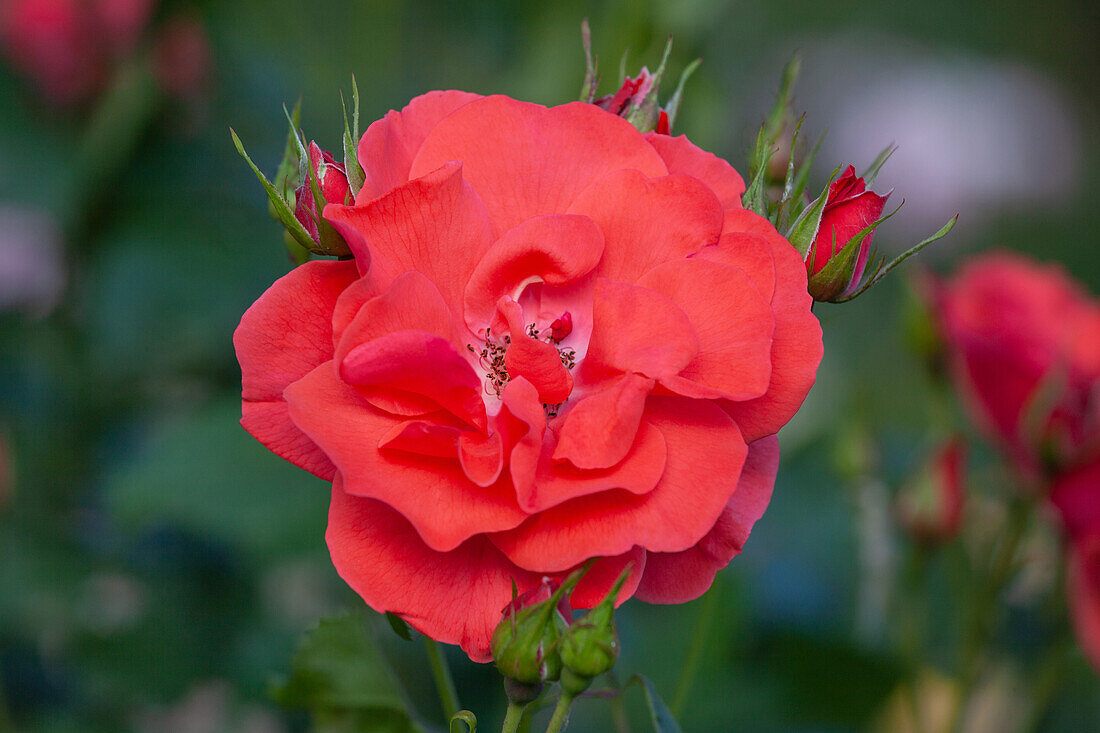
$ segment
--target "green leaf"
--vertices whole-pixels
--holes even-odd
[[[942,238],[951,231],[960,215],[956,214],[936,233],[901,254],[884,267],[880,264],[860,288],[849,295],[833,301],[838,303],[850,301],[864,292],[885,277],[886,274],[910,257],[916,254],[928,245]]]
[[[804,210],[803,195],[806,188],[814,160],[827,134],[823,132],[818,138],[810,151],[802,162],[800,167],[795,176],[791,190],[788,196],[790,202],[787,214],[796,218]]]
[[[407,641],[413,641],[412,631],[408,624],[402,618],[391,612],[386,612],[385,617],[391,628],[399,637]]]
[[[476,733],[477,729],[477,718],[470,710],[461,710],[451,717],[449,723],[449,733]]]
[[[245,160],[262,185],[276,214],[278,219],[298,244],[310,251],[315,251],[317,246],[308,233],[297,219],[285,200],[280,195],[275,187],[251,160],[234,130],[230,127],[231,136],[237,151]]]
[[[349,185],[353,198],[358,195],[365,181],[365,173],[358,159],[357,152],[357,145],[360,137],[359,128],[359,114],[360,108],[359,95],[356,81],[353,74],[352,79],[353,113],[351,127],[349,128],[347,112],[342,93],[341,98],[345,126],[343,138],[343,148],[345,169]]]
[[[646,677],[642,675],[635,675],[627,684],[639,683],[643,689],[655,733],[681,733],[681,728],[661,698],[652,682]]]
[[[702,58],[697,58],[686,67],[682,72],[676,88],[672,96],[667,103],[665,110],[668,116],[669,130],[671,134],[678,112],[681,103],[683,90],[688,80],[702,63]]]
[[[399,733],[411,733],[423,731],[409,715],[389,669],[370,637],[365,614],[351,613],[341,616],[323,620],[303,637],[292,663],[292,671],[286,682],[272,690],[272,697],[285,707],[309,709],[318,730]]]

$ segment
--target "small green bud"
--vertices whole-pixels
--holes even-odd
[[[619,655],[619,643],[614,618],[614,603],[619,591],[632,570],[628,567],[620,576],[606,597],[571,626],[562,638],[560,656],[563,667],[562,678],[563,690],[568,677],[571,686],[579,686],[582,681],[591,679],[612,669]],[[589,685],[585,682],[580,692]]]
[[[569,623],[571,613],[565,598],[582,576],[575,573],[555,589],[555,583],[548,579],[514,599],[504,610],[504,617],[495,630],[491,642],[491,650],[497,667],[504,677],[526,685],[539,685],[544,682],[557,680],[561,672],[561,659],[558,652],[560,639]]]

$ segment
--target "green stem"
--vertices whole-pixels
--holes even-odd
[[[564,727],[568,718],[569,709],[574,698],[570,695],[563,693],[559,698],[547,727],[545,733],[559,733]]]
[[[630,733],[629,721],[626,712],[623,697],[623,689],[613,671],[609,671],[607,675],[610,685],[618,692],[610,701],[612,718],[616,733]]]
[[[509,702],[507,709],[505,718],[502,726],[501,733],[517,733],[526,705]]]
[[[680,678],[670,708],[672,715],[678,719],[682,712],[686,703],[704,654],[710,641],[710,631],[718,605],[718,587],[714,586],[703,598],[692,641],[684,661]]]
[[[457,692],[447,663],[438,644],[431,638],[424,636],[425,646],[435,682],[446,719],[450,720],[460,709]]]
[[[969,616],[968,630],[960,656],[960,687],[946,730],[950,732],[957,730],[962,723],[962,716],[968,702],[981,676],[984,658],[989,644],[996,629],[997,601],[1016,571],[1015,558],[1028,525],[1032,504],[1024,498],[1016,497],[1011,501],[1005,535],[994,551],[983,586],[979,590]]]

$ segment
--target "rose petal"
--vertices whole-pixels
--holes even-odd
[[[537,391],[533,385],[523,377],[512,378],[501,394],[502,408],[496,419],[497,428],[501,433],[504,449],[508,454],[509,468],[517,496],[522,497],[529,493],[543,447],[544,434],[546,430],[546,415]]]
[[[372,388],[376,387],[413,393],[427,398],[478,429],[484,430],[487,424],[484,401],[481,396],[482,383],[471,366],[449,341],[428,332],[410,329],[392,332],[354,347],[338,365],[340,379],[349,384],[361,388],[366,399],[372,402]]]
[[[603,234],[590,219],[578,216],[548,215],[533,218],[508,231],[495,242],[475,269],[465,290],[465,318],[470,330],[476,333],[490,321],[502,295],[518,299],[524,286],[532,282],[544,282],[553,285],[568,285],[591,271],[598,264],[603,251]]]
[[[582,370],[586,379],[592,381],[625,373],[634,372],[656,379],[675,376],[698,355],[698,340],[687,315],[665,296],[645,288],[607,280],[598,279],[593,306],[593,328]]]
[[[770,304],[763,299],[750,278],[741,270],[700,259],[692,259],[664,264],[649,271],[638,281],[638,285],[665,295],[687,315],[698,340],[699,352],[678,375],[662,379],[662,384],[675,392],[698,398],[722,397],[734,400],[752,399],[765,394],[771,377],[771,354],[774,323]]]
[[[468,479],[480,487],[488,487],[495,483],[499,477],[503,466],[503,449],[501,437],[498,433],[486,434],[474,431],[464,431],[460,434],[458,444],[460,464]]]
[[[703,182],[716,194],[723,209],[742,209],[741,197],[745,190],[745,185],[742,178],[727,161],[697,147],[684,135],[674,137],[651,132],[646,135],[646,140],[653,146],[664,161],[670,174],[683,174],[695,177]]]
[[[333,357],[331,316],[339,295],[356,280],[355,264],[348,262],[315,261],[301,265],[276,282],[247,310],[233,336],[233,341],[242,372],[242,426],[275,454],[329,481],[334,469],[327,457],[290,422],[283,396],[286,387]]]
[[[684,258],[718,241],[723,225],[722,208],[713,192],[697,179],[682,175],[673,175],[649,179],[636,170],[620,170],[606,176],[585,189],[570,206],[569,213],[587,215],[601,228],[605,238],[604,256],[597,271],[600,276],[632,284],[649,269],[669,261]]]
[[[480,98],[480,95],[454,90],[428,92],[415,98],[399,112],[392,110],[369,126],[358,143],[358,157],[365,174],[364,184],[357,197],[356,203],[362,205],[408,181],[412,161],[426,137],[442,119],[463,105]]]
[[[379,440],[378,447],[384,449],[401,450],[422,455],[451,458],[457,457],[459,436],[462,431],[456,426],[424,420],[411,420],[397,424]],[[437,413],[436,417],[445,420],[444,413]]]
[[[368,274],[384,287],[401,273],[412,270],[420,272],[436,285],[451,311],[456,314],[461,313],[463,292],[475,267],[493,241],[485,206],[464,179],[461,163],[449,163],[362,205],[348,206],[329,204],[325,209],[325,217],[346,240],[364,275]]]
[[[642,422],[626,455],[619,463],[607,469],[585,470],[575,468],[567,463],[555,463],[545,458],[538,464],[538,472],[526,493],[516,488],[521,508],[533,514],[578,497],[614,489],[621,489],[638,495],[648,493],[658,484],[665,467],[667,456],[667,446],[663,434],[650,423]],[[552,444],[546,449],[548,454],[552,449]]]
[[[484,489],[471,483],[456,461],[376,448],[400,421],[374,408],[353,388],[338,379],[331,362],[320,366],[290,387],[286,393],[291,419],[323,449],[343,476],[345,490],[355,495],[379,499],[403,514],[414,526],[427,545],[439,551],[451,550],[473,535],[515,526],[527,516],[518,507],[511,485],[504,480]]]
[[[430,133],[415,158],[409,176],[420,176],[450,161],[462,160],[465,176],[487,205],[497,235],[537,215],[566,213],[579,192],[603,175],[625,168],[635,169],[648,176],[664,176],[667,171],[660,157],[631,124],[592,105],[575,103],[549,108],[494,95],[467,104],[441,121]]]
[[[823,354],[822,333],[819,323],[810,310],[811,299],[806,290],[806,270],[797,252],[765,219],[747,211],[726,211],[725,233],[742,231],[764,237],[771,246],[776,274],[776,287],[771,302],[775,324],[771,351],[772,373],[767,392],[761,397],[741,402],[722,401],[723,408],[734,418],[749,442],[774,434],[794,416],[815,382],[817,369]]]
[[[644,419],[661,431],[667,443],[667,460],[661,480],[653,490],[639,497],[623,491],[607,491],[568,501],[535,515],[515,529],[489,535],[491,540],[518,566],[552,571],[570,567],[592,556],[622,554],[637,545],[651,551],[678,552],[694,545],[712,528],[736,487],[747,450],[735,423],[715,404],[680,397],[649,397]]]
[[[647,398],[654,384],[654,380],[632,373],[624,375],[612,384],[580,400],[565,417],[553,457],[554,461],[567,461],[578,469],[603,469],[613,466],[623,460],[634,444]]]
[[[716,245],[703,248],[693,257],[716,262],[741,269],[749,276],[765,301],[770,303],[774,293],[776,281],[776,272],[772,247],[766,239],[758,235],[740,232],[724,233]]]
[[[776,436],[770,436],[750,444],[737,488],[714,526],[697,545],[679,553],[648,552],[645,572],[636,597],[650,603],[684,603],[700,596],[709,589],[716,574],[741,552],[754,524],[762,517],[771,497],[779,462],[779,446]]]
[[[341,476],[337,476],[333,486],[326,539],[336,571],[374,611],[395,613],[423,634],[442,642],[457,644],[477,663],[491,660],[490,639],[504,608],[512,598],[513,582],[520,593],[539,585],[544,573],[524,571],[514,565],[484,537],[474,537],[447,553],[429,549],[406,519],[382,502],[345,493]],[[645,554],[634,548],[621,556],[600,558],[591,568],[571,596],[575,608],[591,607],[603,599],[622,569],[630,562],[635,569],[616,600],[620,603],[630,597],[644,569]]]
[[[541,402],[550,405],[561,403],[569,397],[573,387],[573,377],[564,365],[557,348],[546,342],[539,341],[527,334],[522,311],[519,305],[505,295],[498,304],[498,316],[494,322],[506,322],[511,341],[504,356],[505,367],[510,377],[523,377],[536,388]]]

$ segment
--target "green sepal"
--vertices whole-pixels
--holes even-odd
[[[750,174],[751,182],[742,195],[742,204],[744,208],[766,218],[767,212],[765,198],[765,179],[767,165],[774,153],[774,148],[767,143],[765,136],[765,128],[763,124],[759,130],[750,165]]]
[[[861,178],[865,179],[865,185],[869,188],[873,183],[881,169],[893,154],[897,151],[898,147],[895,143],[891,143],[879,153],[869,167],[866,172],[862,174]]]
[[[879,225],[889,219],[900,210],[901,204],[895,210],[873,222],[853,236],[840,252],[835,252],[835,230],[833,244],[834,254],[820,271],[809,278],[809,291],[817,302],[842,302],[837,298],[851,286],[862,243]],[[807,269],[812,266],[816,252],[811,251],[807,260]],[[874,253],[869,253],[868,264],[874,259]],[[872,277],[879,271],[875,269]]]
[[[786,213],[788,218],[797,218],[807,206],[804,196],[813,162],[822,145],[827,133],[823,132],[817,139],[809,152],[802,161],[801,165],[795,174],[791,190],[788,196],[789,201]],[[787,223],[784,222],[784,229]]]
[[[614,618],[614,605],[619,592],[634,568],[629,564],[620,575],[605,598],[571,625],[562,638],[560,644],[560,654],[563,667],[579,679],[573,681],[578,683],[585,679],[589,680],[612,669],[619,655],[619,645]],[[588,687],[587,683],[573,694],[576,694]],[[563,686],[566,678],[563,672]]]
[[[821,194],[808,206],[801,212],[791,225],[785,236],[804,261],[808,261],[809,252],[817,236],[823,212],[827,202],[830,188],[834,180],[840,171],[839,166],[831,174]]]
[[[581,25],[582,44],[585,56],[586,66],[586,71],[580,94],[579,101],[590,103],[594,102],[599,84],[598,67],[598,57],[593,57],[591,46],[591,33],[588,18],[583,18]]]
[[[449,733],[476,733],[477,729],[477,719],[473,712],[466,710],[461,710],[453,715],[449,721]]]
[[[230,128],[231,136],[238,153],[242,156],[262,184],[277,218],[287,231],[300,246],[311,252],[317,252],[317,246],[303,226],[297,219],[285,200],[279,194],[275,187],[251,160],[234,130]]]
[[[288,134],[283,157],[276,171],[273,183],[277,190],[293,211],[294,205],[294,191],[300,184],[299,172],[300,168],[299,150],[296,135],[292,132]],[[291,114],[295,127],[300,119],[301,105],[301,98],[299,98]],[[273,219],[279,220],[273,206],[269,203],[269,212]]]
[[[341,91],[341,101],[344,118],[344,125],[343,146],[345,171],[353,199],[357,196],[365,181],[365,173],[358,159],[357,152],[357,147],[360,136],[359,127],[359,119],[360,105],[358,89],[354,75],[352,75],[352,92],[353,104],[352,125],[349,129],[346,105]]]
[[[792,99],[792,90],[800,72],[801,64],[801,58],[799,54],[795,54],[785,66],[782,73],[780,86],[775,103],[765,122],[765,138],[769,144],[775,145],[785,126],[790,115],[790,107]]]
[[[318,174],[307,147],[303,147],[306,170],[314,203],[314,211],[309,212],[317,226],[319,242],[314,243],[313,251],[319,254],[344,258],[352,255],[351,251],[344,239],[323,216],[324,209],[328,202],[323,195]],[[303,145],[304,136],[300,136],[298,144]]]
[[[884,278],[886,274],[910,257],[916,254],[928,245],[944,237],[953,229],[959,215],[955,214],[939,231],[901,254],[886,265],[882,264],[885,258],[880,259],[878,263],[862,285],[856,290],[848,295],[834,299],[830,302],[840,303],[847,302],[857,297]],[[871,226],[876,226],[877,222]]]
[[[288,231],[284,230],[283,233],[284,241],[286,245],[289,259],[296,265],[300,265],[310,260],[311,254],[310,250],[300,245]]]
[[[688,80],[702,63],[702,58],[697,58],[688,65],[682,72],[676,88],[673,94],[666,105],[665,111],[668,116],[669,133],[673,129],[681,102],[684,88]]]

